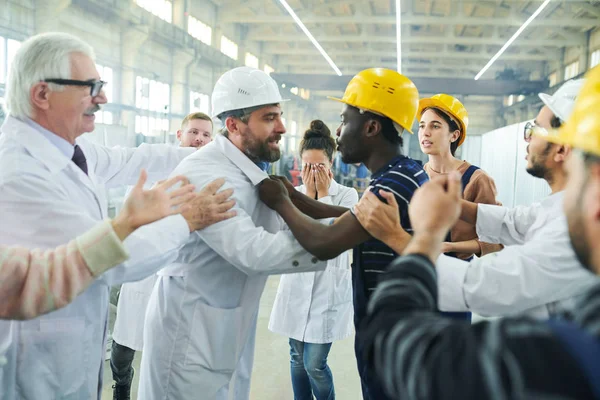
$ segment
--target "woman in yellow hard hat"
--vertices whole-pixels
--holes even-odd
[[[456,150],[465,140],[468,123],[468,112],[462,103],[452,96],[445,94],[439,94],[420,100],[418,109],[419,125],[418,137],[420,145],[422,151],[429,156],[429,161],[423,166],[430,178],[440,175],[445,175],[453,171],[458,171],[462,174],[463,194],[464,199],[475,203],[496,204],[496,188],[493,179],[478,167],[455,157]],[[444,252],[461,259],[468,260],[475,255],[479,256],[500,250],[503,246],[481,242],[478,239],[475,226],[460,220],[450,232],[450,236],[444,247]]]

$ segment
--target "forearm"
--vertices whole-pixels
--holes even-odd
[[[399,231],[394,233],[393,235],[381,241],[384,243],[398,254],[402,254],[405,250],[412,239],[412,236],[402,229],[399,229]]]
[[[330,259],[342,253],[342,249],[337,255],[335,249],[335,243],[332,243],[332,231],[331,226],[325,225],[306,215],[300,210],[291,201],[285,201],[277,210],[290,229],[294,236],[305,250],[322,260]]]
[[[444,236],[438,233],[415,233],[403,252],[403,256],[414,254],[421,254],[426,256],[433,264],[441,253]]]
[[[474,226],[477,222],[477,207],[478,207],[477,203],[470,202],[465,200],[461,200],[461,212],[460,219]]]
[[[298,191],[292,195],[292,203],[303,213],[314,219],[335,218],[339,217],[349,210],[343,207],[325,204]]]
[[[294,206],[291,201],[287,200],[276,208],[302,247],[321,260],[326,260],[334,258],[357,245],[369,239],[370,235],[360,224],[356,218],[349,212],[347,212],[335,220],[333,224],[329,225],[325,225],[305,215]]]
[[[108,269],[126,260],[128,255],[121,242],[107,222],[103,222],[84,234],[64,245],[52,250],[43,251],[37,250],[30,251],[23,248],[7,248],[3,251],[5,256],[0,271],[0,318],[17,319],[29,319],[65,306],[90,285],[94,278]]]
[[[453,242],[450,244],[451,252],[457,253],[468,254],[474,254],[478,256],[482,255],[481,254],[481,247],[477,239],[472,240],[457,242]]]

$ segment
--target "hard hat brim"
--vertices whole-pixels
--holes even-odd
[[[262,107],[267,106],[273,104],[277,104],[287,102],[291,100],[292,99],[281,99],[276,102],[270,102],[262,104],[252,105],[247,106],[249,107],[242,107],[237,109],[227,110],[222,111],[218,114],[217,115],[213,115],[212,118],[218,118],[220,114],[221,115],[225,113],[234,111],[242,109],[253,108]]]

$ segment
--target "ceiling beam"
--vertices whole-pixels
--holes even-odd
[[[411,79],[420,92],[451,93],[455,95],[472,95],[501,96],[513,94],[528,93],[537,93],[547,87],[547,81],[516,81],[494,80],[480,80],[476,81],[471,78],[464,79],[431,78],[414,75]],[[279,82],[285,82],[300,87],[311,90],[332,90],[343,92],[353,76],[347,75],[339,76],[331,74],[324,75],[302,74],[272,74],[273,78]]]
[[[451,44],[474,45],[497,45],[501,46],[505,44],[507,39],[503,38],[483,37],[468,37],[428,36],[424,37],[414,36],[403,39],[403,44]],[[372,35],[320,35],[316,38],[322,43],[344,43],[348,42],[359,43],[396,43],[396,36]],[[520,38],[513,43],[512,46],[529,46],[536,47],[540,46],[557,47],[575,46],[580,44],[580,41],[569,39],[530,39]],[[246,40],[252,41],[273,42],[289,42],[308,41],[307,37],[303,35],[288,34],[280,35],[259,34],[255,33],[247,35]]]
[[[448,51],[438,52],[417,52],[404,50],[402,54],[403,59],[417,58],[475,60],[489,60],[495,53],[476,52],[452,52]],[[395,49],[391,47],[387,50],[353,49],[330,49],[327,53],[332,57],[336,57],[336,59],[347,57],[393,57]],[[294,55],[298,56],[317,55],[315,48],[278,49],[272,46],[270,47],[266,46],[262,49],[266,53],[276,55]],[[519,61],[545,61],[549,58],[545,55],[525,54],[504,54],[498,61],[506,60]]]
[[[457,78],[474,80],[473,79],[479,69],[455,71],[443,71],[437,68],[429,69],[422,69],[410,67],[404,68],[403,66],[403,72],[412,79],[413,77],[426,78],[434,78],[453,79]],[[287,74],[291,76],[304,74],[316,76],[325,75],[331,75],[331,69],[323,67],[316,66],[310,69],[310,74],[306,74],[307,68],[303,67],[288,68]],[[373,67],[373,65],[366,66],[352,68],[344,67],[339,67],[344,75],[353,76],[360,71],[369,68]],[[297,86],[303,88],[303,86]]]
[[[490,18],[480,17],[458,16],[453,17],[443,16],[415,15],[402,15],[402,25],[447,25],[454,26],[458,25],[483,26],[511,26],[520,27],[525,21],[508,17],[494,17]],[[305,25],[316,24],[330,25],[335,24],[362,24],[395,25],[395,16],[372,16],[368,15],[336,16],[305,15],[299,16]],[[295,24],[291,18],[282,18],[282,15],[241,15],[232,13],[222,16],[221,23],[270,24],[276,22],[280,24]],[[533,21],[530,26],[565,27],[571,27],[580,28],[584,26],[598,26],[598,18],[551,18],[543,19],[539,18]]]
[[[471,70],[476,73],[481,69],[481,65],[477,64],[458,64],[455,62],[451,64],[435,63],[423,63],[406,61],[402,64],[408,69],[430,69],[464,71]],[[337,60],[338,66],[342,66],[346,68],[358,68],[362,69],[376,67],[381,67],[394,69],[397,65],[396,60],[389,60],[383,61],[379,59],[366,59],[364,60],[355,60],[343,61]],[[326,60],[313,60],[305,59],[303,60],[280,60],[280,65],[292,67],[315,67],[321,65],[326,66]],[[493,70],[504,69],[503,65],[495,64]]]

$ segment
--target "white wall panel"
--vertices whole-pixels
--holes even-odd
[[[517,148],[518,125],[510,125],[490,132],[486,134],[482,135],[481,158],[480,167],[486,171],[495,181],[498,191],[498,195],[497,199],[504,205],[511,207],[514,203],[514,194]]]

